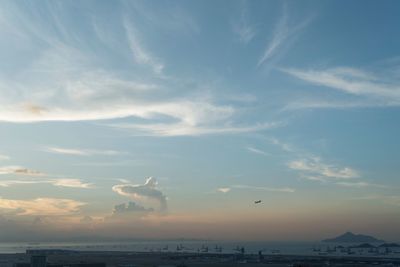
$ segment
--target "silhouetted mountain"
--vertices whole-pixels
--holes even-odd
[[[341,243],[380,243],[385,241],[377,239],[376,238],[371,236],[358,234],[354,234],[351,232],[347,232],[335,238],[334,238],[322,240],[322,242]]]
[[[352,246],[349,248],[376,248],[375,246],[368,243],[362,243],[362,244],[356,246]]]

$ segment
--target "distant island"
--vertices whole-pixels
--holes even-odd
[[[347,232],[337,237],[328,239],[322,240],[322,242],[337,243],[383,243],[384,241],[385,240],[380,240],[374,237],[366,235],[359,234],[355,234],[351,232]]]

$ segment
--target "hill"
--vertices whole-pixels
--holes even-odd
[[[385,241],[383,241],[371,236],[359,234],[355,234],[351,232],[347,232],[339,236],[333,238],[322,240],[322,242],[339,243],[381,243]]]

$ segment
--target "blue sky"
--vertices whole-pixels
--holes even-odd
[[[400,239],[396,230],[400,219],[399,146],[400,66],[399,3],[395,1],[90,1],[81,2],[58,1],[2,1],[0,12],[0,189],[0,225],[8,230],[0,234],[5,240],[42,239],[52,240],[81,235],[108,237],[155,238],[174,238],[178,237],[259,240],[316,240],[348,230],[372,234],[388,239]],[[252,204],[259,199],[264,200],[260,206]]]

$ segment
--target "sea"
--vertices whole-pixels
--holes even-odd
[[[224,241],[201,241],[176,240],[172,241],[140,241],[118,242],[39,242],[35,243],[17,242],[12,243],[8,242],[0,243],[0,254],[17,253],[24,253],[30,249],[56,249],[78,251],[110,251],[141,252],[186,253],[190,252],[197,253],[239,253],[250,254],[277,255],[300,255],[341,256],[351,256],[400,257],[400,250],[392,249],[388,250],[383,248],[375,249],[349,248],[353,244],[336,244],[316,242],[254,242],[232,241],[228,242]]]

